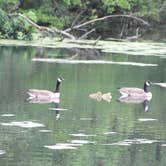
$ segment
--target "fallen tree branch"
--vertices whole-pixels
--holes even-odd
[[[68,32],[69,32],[73,29],[77,29],[84,26],[94,23],[98,21],[101,21],[111,18],[121,17],[133,19],[138,21],[139,22],[140,22],[145,25],[148,26],[150,26],[150,24],[146,21],[142,19],[132,15],[110,15],[106,16],[99,18],[88,21],[78,25],[73,26],[72,28],[69,28],[63,31]]]
[[[78,14],[72,23],[71,28],[71,30],[73,26],[74,26],[81,16],[85,11],[83,10],[79,13]]]
[[[31,19],[24,15],[20,13],[16,14],[9,14],[9,16],[19,16],[23,18],[25,20],[31,25],[40,31],[44,31],[55,34],[56,33],[62,35],[64,37],[66,37],[72,39],[76,39],[76,37],[70,33],[69,33],[70,31],[76,29],[74,30],[78,29],[77,30],[83,27],[96,22],[98,21],[102,21],[110,18],[115,18],[119,17],[133,19],[147,26],[150,26],[150,24],[146,21],[142,19],[132,15],[110,15],[95,19],[87,21],[83,23],[76,25],[74,25],[75,23],[78,19],[82,13],[80,13],[80,15],[73,21],[72,25],[73,26],[65,30],[60,30],[55,27],[54,28],[50,28],[45,26],[40,26],[33,21]],[[94,29],[93,29],[89,31],[84,34],[80,37],[81,39],[85,37],[94,31]]]
[[[69,38],[74,39],[75,39],[75,37],[69,33],[58,29],[54,27],[55,28],[44,27],[46,26],[40,26],[34,22],[26,16],[20,13],[16,14],[9,14],[9,16],[19,16],[25,19],[27,22],[40,31],[46,31],[50,33],[55,33],[60,34]]]
[[[80,39],[84,39],[91,33],[95,31],[95,28],[92,29],[84,34],[80,37],[78,38]]]

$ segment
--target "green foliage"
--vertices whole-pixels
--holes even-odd
[[[78,5],[76,4],[80,5],[81,4],[81,0],[64,0],[64,4],[65,3],[68,5]]]
[[[21,0],[0,0],[0,33],[1,37],[6,38],[30,38],[26,36],[28,36],[32,33],[34,29],[29,26],[29,24],[20,18],[9,18],[4,11],[6,11],[9,13],[16,13],[21,12],[27,16],[32,20],[39,25],[43,26],[56,27],[60,29],[64,29],[74,24],[79,24],[83,22],[101,17],[112,14],[129,14],[131,13],[139,16],[148,18],[150,20],[160,21],[164,22],[166,15],[166,1],[160,0],[151,0],[147,1],[143,0],[50,0],[25,0],[27,1]],[[100,33],[104,30],[109,30],[108,24],[101,25],[96,22],[96,33],[99,29]],[[116,29],[116,25],[111,24],[115,26],[114,28]]]
[[[7,16],[7,15],[1,8],[0,10],[0,38],[5,38],[9,39],[7,38],[16,39],[30,39],[32,38],[31,31],[32,33],[32,28],[28,26],[24,26],[26,25],[24,20],[22,18],[18,17],[11,17],[11,18]]]
[[[29,18],[35,22],[37,22],[37,17],[34,11],[31,10],[26,12],[25,11],[25,15],[29,17]]]
[[[123,10],[127,10],[131,9],[131,4],[130,6],[129,0],[102,0],[104,4],[107,8],[107,12],[111,14],[112,12],[116,10],[116,7],[118,7],[122,9]]]
[[[166,20],[166,2],[165,0],[162,6],[161,6],[159,14],[160,16],[160,21],[164,23]],[[165,24],[165,26],[166,26],[166,25]]]
[[[15,7],[19,2],[18,0],[0,0],[0,8],[5,11],[9,11],[8,12],[14,9]]]
[[[0,24],[2,25],[6,22],[7,18],[7,16],[5,12],[5,10],[4,12],[1,8],[0,10]]]

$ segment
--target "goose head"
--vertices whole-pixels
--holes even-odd
[[[145,81],[146,86],[148,86],[148,87],[152,85],[152,82],[148,80],[149,81]]]
[[[145,81],[144,84],[144,91],[147,92],[148,92],[147,86],[148,87],[150,87],[153,83],[152,82],[148,80],[149,81]]]
[[[64,80],[63,77],[60,76],[57,78],[56,85],[55,93],[59,93],[59,90],[61,82]]]
[[[64,79],[64,78],[60,76],[57,78],[57,82],[61,83]]]

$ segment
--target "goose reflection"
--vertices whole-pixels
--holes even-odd
[[[142,103],[143,105],[144,111],[147,112],[149,111],[149,107],[150,101],[142,98],[138,98],[130,96],[128,97],[120,97],[118,100],[119,102],[124,103],[131,104],[129,103],[138,104]]]
[[[54,107],[53,108],[49,108],[49,110],[51,110],[55,111],[55,117],[57,121],[60,117],[60,112],[59,103],[54,103]]]
[[[54,111],[56,114],[56,119],[57,121],[60,117],[60,111],[65,111],[69,109],[61,108],[60,107],[60,103],[54,103],[54,106],[48,109]]]
[[[29,98],[26,100],[30,103],[36,103],[41,104],[54,103],[59,103],[60,102],[60,98],[51,98],[45,97],[42,97],[38,98]]]
[[[49,108],[49,110],[51,110],[55,112],[55,117],[57,121],[60,117],[60,110],[61,110],[59,106],[60,105],[60,101],[59,98],[52,100],[53,99],[49,100],[45,98],[32,98],[34,99],[30,99],[29,102],[29,103],[40,104],[47,104],[51,103],[54,104],[53,107]]]

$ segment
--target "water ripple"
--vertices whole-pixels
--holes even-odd
[[[12,114],[3,114],[0,116],[5,117],[14,117],[16,115]]]
[[[75,137],[93,137],[97,135],[90,134],[90,135],[82,133],[78,133],[74,134],[68,134]]]
[[[25,128],[33,128],[40,127],[44,127],[44,125],[40,123],[33,122],[29,121],[19,121],[21,122],[17,121],[19,122],[14,121],[13,122],[7,123],[1,123],[2,126],[13,126]]]
[[[137,120],[143,122],[150,121],[157,121],[157,119],[147,118],[140,118]]]
[[[6,151],[2,150],[0,150],[0,155],[2,155],[6,153]]]
[[[60,143],[59,144],[51,145],[45,145],[44,147],[49,149],[56,150],[70,149],[78,149],[72,145],[74,144]]]
[[[151,144],[159,141],[155,140],[143,139],[139,139],[135,138],[137,139],[128,139],[121,141],[109,144],[101,144],[104,145],[118,145],[125,146],[129,146],[133,144]]]

